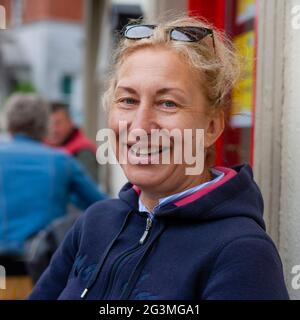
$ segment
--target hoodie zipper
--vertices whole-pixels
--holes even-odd
[[[120,266],[125,260],[129,259],[129,257],[140,249],[147,239],[149,235],[152,226],[152,222],[153,222],[151,217],[148,217],[146,221],[146,226],[144,232],[141,237],[138,243],[132,248],[124,252],[114,263],[111,269],[109,279],[107,283],[107,287],[102,295],[101,301],[102,300],[106,300],[111,292],[113,287],[114,281],[117,273],[120,268]]]
[[[141,245],[144,244],[144,243],[147,238],[152,225],[152,220],[149,216],[147,219],[146,226],[145,230],[142,236],[139,241],[139,242]]]

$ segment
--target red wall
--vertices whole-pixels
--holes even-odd
[[[83,0],[27,0],[23,2],[23,22],[28,23],[41,20],[52,19],[62,20],[74,22],[83,22]],[[10,18],[11,14],[11,10],[13,9],[12,0],[0,0],[0,5],[3,5],[5,7],[6,11],[7,24],[9,25]]]
[[[11,0],[0,0],[0,5],[4,6],[6,13],[6,24],[9,25],[10,18],[11,12]]]
[[[226,5],[225,0],[188,0],[188,11],[190,15],[195,16],[200,16],[205,18],[216,27],[220,29],[225,29],[225,13]],[[223,163],[222,157],[223,149],[223,136],[221,136],[216,143],[216,158],[215,165],[222,165]]]
[[[75,22],[81,22],[83,18],[83,0],[26,0],[24,10],[24,22],[31,22],[39,20],[52,19],[57,19],[70,21]]]
[[[235,15],[235,12],[231,12],[234,9],[235,1],[217,0],[188,0],[188,10],[190,15],[196,16],[200,16],[205,18],[216,27],[222,30],[229,26],[227,21],[226,23],[226,10],[229,10],[231,14]],[[238,150],[241,143],[241,129],[239,128],[234,129],[229,127],[225,129],[223,135],[218,140],[216,144],[216,165],[232,165],[240,162]],[[250,149],[249,152],[250,155],[249,160],[250,164],[253,164],[254,136],[254,118],[252,118]],[[255,101],[254,103],[252,117],[254,117],[255,109]],[[228,30],[226,31],[232,32],[232,30]],[[232,25],[232,22],[228,23]],[[255,90],[255,84],[253,89]],[[253,92],[255,98],[255,92],[254,93]]]
[[[189,0],[188,3],[188,10],[190,15],[197,16],[201,16],[205,18],[210,22],[214,24],[214,26],[218,28],[223,29],[225,25],[225,11],[226,5],[225,0]]]

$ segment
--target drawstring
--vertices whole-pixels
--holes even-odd
[[[120,230],[111,242],[104,253],[102,258],[100,262],[97,265],[91,277],[88,282],[86,287],[83,291],[80,297],[82,299],[83,299],[87,296],[86,295],[90,289],[94,284],[96,281],[98,276],[107,257],[110,251],[114,244],[114,243],[123,231],[127,223],[129,217],[133,210],[129,211],[120,229]]]
[[[135,267],[130,276],[126,286],[122,294],[121,295],[120,300],[127,300],[132,291],[135,284],[140,274],[139,270],[137,269],[141,269],[143,267],[142,262],[144,259],[148,251],[165,229],[165,225],[162,225],[161,229],[150,243],[149,243],[141,257]],[[130,283],[130,287],[129,285]]]

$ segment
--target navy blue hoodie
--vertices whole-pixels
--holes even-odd
[[[272,241],[265,231],[265,225],[262,218],[263,204],[261,193],[253,180],[252,172],[248,164],[231,170],[224,169],[226,175],[220,182],[174,203],[165,205],[156,212],[153,220],[149,220],[147,213],[138,211],[138,194],[131,184],[127,183],[119,193],[119,199],[111,199],[98,202],[89,208],[86,213],[79,218],[53,257],[49,266],[36,285],[29,299],[171,299],[289,299],[284,280],[280,258]]]

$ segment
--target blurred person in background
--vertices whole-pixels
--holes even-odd
[[[41,141],[46,137],[49,120],[49,106],[37,96],[32,94],[17,94],[9,98],[5,107],[7,128],[12,138],[9,142],[1,143],[0,150],[0,264],[6,266],[7,272],[13,271],[20,256],[25,254],[25,241],[46,227],[54,220],[66,215],[70,194],[75,194],[86,208],[95,202],[105,197],[77,161],[63,152],[44,145]]]
[[[52,146],[62,148],[69,154],[75,157],[86,169],[92,178],[96,181],[98,180],[98,173],[97,175],[98,168],[96,158],[96,145],[85,136],[81,129],[76,126],[72,120],[69,110],[69,106],[61,102],[55,102],[50,104],[51,113],[50,118],[49,134],[46,142]]]

